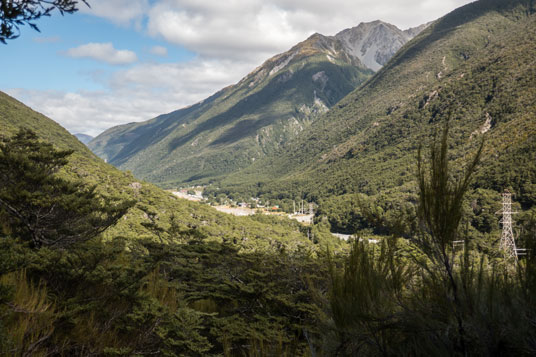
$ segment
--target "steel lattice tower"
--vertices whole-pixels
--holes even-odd
[[[503,251],[507,259],[514,258],[516,261],[518,258],[517,250],[515,242],[512,225],[512,215],[518,212],[512,212],[511,204],[511,193],[506,190],[502,195],[503,199],[503,209],[497,213],[502,213],[502,219],[499,221],[502,225],[502,234],[500,243],[500,247]]]

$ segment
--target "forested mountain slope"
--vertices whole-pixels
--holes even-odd
[[[4,93],[0,92],[0,124],[2,129],[0,135],[8,137],[14,134],[21,128],[31,129],[43,140],[54,144],[57,148],[74,150],[65,169],[60,174],[70,179],[80,180],[89,185],[97,185],[97,192],[103,195],[116,197],[123,200],[134,200],[135,204],[117,224],[104,232],[107,237],[123,237],[137,239],[149,239],[166,242],[179,231],[184,240],[188,240],[192,237],[204,237],[209,240],[236,243],[246,250],[268,250],[279,249],[282,245],[291,250],[301,247],[313,247],[312,243],[300,229],[299,224],[266,217],[254,218],[240,218],[221,213],[207,206],[175,198],[170,194],[152,185],[136,179],[129,173],[123,173],[95,156],[89,149],[55,122],[32,110]],[[172,224],[176,228],[173,233],[168,232]]]
[[[526,0],[505,1],[481,0],[458,9],[438,20],[400,50],[394,58],[364,85],[347,96],[296,140],[287,144],[278,154],[257,162],[249,168],[222,181],[219,186],[231,194],[256,195],[285,198],[305,197],[316,202],[324,198],[358,192],[372,195],[397,187],[396,191],[411,189],[414,181],[417,148],[428,141],[435,129],[442,126],[449,116],[453,143],[453,159],[462,159],[477,146],[484,136],[486,141],[482,165],[475,186],[500,191],[509,186],[517,195],[517,199],[527,208],[535,204],[536,154],[536,27],[535,2]]]
[[[127,124],[109,129],[91,142],[90,147],[96,154],[122,169],[130,170],[137,176],[167,187],[186,182],[208,182],[213,178],[245,168],[255,161],[278,150],[280,146],[298,137],[316,118],[324,113],[342,98],[369,78],[373,72],[367,65],[376,70],[406,42],[421,29],[411,29],[404,32],[392,25],[377,21],[346,30],[332,37],[316,34],[284,53],[271,58],[235,85],[225,88],[206,100],[186,108],[160,116],[147,122]]]
[[[138,355],[150,354],[154,355],[219,356],[230,353],[240,355],[256,353],[304,355],[312,337],[319,345],[320,335],[316,325],[321,317],[310,288],[326,290],[326,268],[322,258],[326,245],[340,250],[342,242],[335,242],[329,233],[315,232],[315,243],[309,238],[312,229],[283,217],[256,216],[240,218],[218,212],[208,206],[175,198],[168,193],[104,163],[59,125],[0,91],[0,355],[67,355],[71,356]],[[309,330],[307,339],[301,334],[304,329]],[[117,222],[102,233],[101,229]]]

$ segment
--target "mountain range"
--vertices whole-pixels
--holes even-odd
[[[165,187],[171,187],[187,183],[208,182],[216,178],[244,169],[256,161],[277,152],[285,143],[295,140],[318,118],[349,93],[367,80],[391,58],[400,47],[426,27],[426,25],[403,31],[392,25],[379,21],[375,21],[344,30],[334,36],[315,34],[287,51],[268,60],[236,84],[223,89],[209,98],[191,106],[141,123],[132,123],[111,128],[90,142],[89,147],[98,155],[119,168],[132,171],[135,175]]]
[[[346,219],[340,223],[337,217],[352,215],[332,210],[353,210],[351,203],[361,194],[385,201],[385,197],[402,197],[414,201],[416,155],[420,146],[428,144],[433,136],[448,120],[451,131],[452,160],[460,167],[483,139],[485,143],[482,162],[473,187],[490,198],[507,188],[517,194],[516,199],[523,210],[532,210],[536,201],[536,127],[534,119],[536,98],[535,5],[530,0],[480,0],[457,9],[439,20],[416,29],[404,32],[382,22],[363,24],[330,37],[316,34],[284,53],[270,59],[239,82],[196,104],[142,123],[132,123],[110,129],[88,144],[93,151],[113,164],[164,187],[199,184],[206,184],[205,194],[212,195],[224,194],[238,200],[259,197],[292,205],[292,200],[303,199],[319,204],[318,211],[327,216],[333,227],[350,234],[355,226]],[[400,48],[377,72],[366,66],[367,60],[374,57],[381,66],[385,47],[392,50],[416,33],[420,33]],[[391,32],[391,46],[368,45],[373,39],[386,38]],[[497,210],[489,200],[483,210]]]
[[[417,148],[430,142],[430,137],[450,119],[453,158],[460,162],[485,139],[484,156],[475,186],[500,192],[508,187],[518,194],[517,198],[527,209],[536,203],[534,193],[536,150],[536,72],[535,3],[530,1],[481,0],[462,7],[431,24],[410,42],[403,46],[391,60],[367,82],[341,100],[299,137],[288,143],[277,153],[237,173],[229,175],[217,184],[220,191],[235,194],[295,198],[300,196],[316,202],[329,197],[358,193],[374,195],[394,189],[401,191],[413,190]]]

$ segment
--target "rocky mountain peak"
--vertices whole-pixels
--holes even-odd
[[[249,82],[249,86],[253,87],[265,78],[284,70],[292,64],[310,57],[317,56],[324,56],[332,63],[341,62],[353,65],[364,69],[368,69],[358,58],[348,53],[339,40],[332,36],[325,36],[318,33],[314,33],[310,37],[294,46],[289,50],[283,53],[277,55],[269,59],[243,79],[240,83]]]
[[[394,26],[380,21],[361,24],[355,28],[346,30],[336,36],[327,36],[317,33],[313,34],[287,51],[267,60],[236,84],[223,89],[209,98],[190,107],[157,117],[147,122],[110,129],[89,143],[93,151],[113,164],[131,171],[145,179],[172,182],[203,180],[246,167],[253,161],[276,151],[283,145],[296,139],[298,133],[308,127],[331,107],[370,78],[407,40],[409,36]]]
[[[370,69],[377,71],[389,61],[389,60],[403,45],[414,37],[424,29],[427,25],[423,25],[403,31],[393,25],[378,20],[373,22],[361,23],[355,27],[344,30],[335,35],[336,40],[341,41],[346,51],[350,54],[358,58]]]
[[[362,23],[355,27],[344,30],[333,36],[326,36],[319,33],[315,33],[286,52],[280,54],[270,58],[248,75],[243,81],[249,81],[250,87],[254,86],[263,79],[284,69],[294,63],[307,57],[323,55],[332,63],[342,62],[366,69],[377,71],[390,60],[393,55],[407,42],[421,32],[428,24],[423,25],[403,31],[391,24],[377,20],[372,22]]]

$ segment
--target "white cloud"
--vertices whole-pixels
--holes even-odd
[[[162,46],[155,46],[150,49],[150,53],[154,54],[155,55],[164,57],[167,56],[168,52],[167,48]]]
[[[7,92],[33,109],[53,119],[72,133],[83,133],[94,136],[99,134],[105,129],[113,126],[136,121],[145,120],[153,117],[170,106],[165,102],[170,98],[159,98],[155,96],[147,96],[146,92],[141,93],[125,92],[93,91],[89,92],[83,91],[74,93],[68,92],[13,89],[11,89]]]
[[[351,0],[269,0],[234,0],[224,1],[202,0],[160,0],[154,4],[148,14],[148,32],[153,36],[158,36],[169,42],[183,46],[203,56],[217,58],[260,60],[285,50],[315,32],[331,35],[364,21],[381,20],[392,23],[404,29],[434,20],[457,7],[467,3],[472,0]]]
[[[6,91],[32,108],[53,119],[73,133],[85,133],[91,135],[98,135],[107,128],[129,122],[136,122],[150,119],[158,115],[176,110],[205,99],[216,91],[234,82],[250,70],[249,64],[202,60],[198,59],[192,62],[177,64],[140,64],[128,69],[116,72],[107,82],[108,90],[69,92],[14,89]]]
[[[137,61],[137,57],[134,52],[127,50],[116,50],[111,43],[88,43],[66,51],[65,54],[71,57],[78,58],[91,58],[95,60],[104,62],[115,65],[127,64],[132,63]]]
[[[295,31],[287,20],[286,12],[275,6],[263,4],[259,1],[253,0],[249,2],[239,1],[218,2],[212,1],[163,1],[154,6],[149,13],[148,29],[150,34],[154,36],[160,36],[169,42],[183,46],[205,57],[250,60],[258,61],[289,47],[305,38],[303,33]]]
[[[149,8],[148,0],[89,0],[90,8],[82,4],[79,6],[80,12],[108,19],[114,23],[122,25],[127,25],[131,23],[134,23],[139,26],[141,25],[141,21]]]

